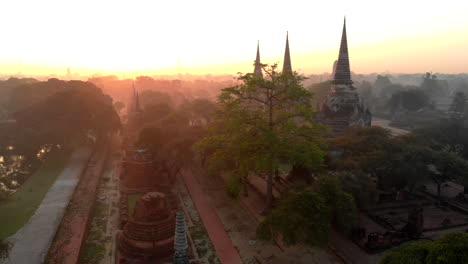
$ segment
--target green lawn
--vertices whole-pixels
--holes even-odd
[[[128,195],[128,214],[130,219],[133,219],[133,215],[134,209],[136,205],[136,201],[145,194],[143,193],[136,193],[138,194],[134,194]]]
[[[5,238],[17,232],[28,221],[42,201],[49,189],[65,166],[69,158],[69,153],[54,153],[49,157],[39,169],[30,176],[19,190],[6,200],[7,201],[0,202],[0,240]]]

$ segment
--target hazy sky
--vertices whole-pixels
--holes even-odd
[[[347,18],[348,41],[352,71],[360,73],[381,72],[468,72],[468,0],[424,1],[412,0],[372,1],[335,1],[309,1],[197,0],[153,0],[149,1],[59,0],[1,0],[0,73],[29,73],[40,74],[49,73],[64,74],[68,66],[73,71],[89,72],[145,73],[160,74],[177,73],[177,62],[180,57],[181,73],[232,73],[251,71],[256,49],[257,40],[260,40],[262,63],[282,62],[284,51],[286,31],[289,31],[292,62],[293,68],[307,74],[329,72],[337,56],[344,14]]]

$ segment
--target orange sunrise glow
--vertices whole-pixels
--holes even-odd
[[[255,52],[256,41],[260,41],[263,62],[281,62],[284,49],[286,30],[290,35],[291,56],[295,68],[305,74],[330,72],[332,63],[336,59],[343,15],[348,17],[349,44],[353,71],[360,73],[383,72],[387,71],[405,73],[431,71],[453,73],[466,71],[468,67],[468,16],[468,3],[464,1],[394,1],[387,5],[380,5],[373,1],[324,1],[317,3],[306,1],[291,1],[287,3],[276,1],[235,1],[228,3],[221,1],[23,1],[6,1],[1,4],[5,12],[0,18],[3,30],[3,39],[0,48],[0,71],[4,73],[42,74],[63,72],[69,67],[75,72],[90,74],[96,72],[132,75],[139,73],[151,74],[191,73],[234,74],[240,70],[250,71]]]

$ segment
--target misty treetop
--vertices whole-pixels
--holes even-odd
[[[144,127],[140,132],[137,144],[140,147],[150,148],[160,161],[163,168],[169,175],[173,181],[183,167],[191,164],[194,156],[193,147],[194,143],[206,135],[206,126],[214,116],[217,108],[215,103],[206,99],[196,99],[184,101],[181,105],[177,106],[175,102],[168,94],[157,91],[150,91],[148,90],[141,93],[144,97],[143,106],[143,115]]]
[[[328,165],[331,169],[348,171],[353,172],[363,172],[378,178],[379,187],[395,187],[398,189],[408,187],[411,192],[416,185],[428,180],[434,181],[439,186],[443,183],[449,180],[457,180],[465,184],[468,182],[468,162],[453,152],[442,149],[433,148],[419,132],[397,137],[393,137],[386,129],[378,127],[363,128],[359,127],[353,127],[346,136],[333,138],[328,141],[331,150],[338,150],[342,153],[339,159],[331,160]]]
[[[38,148],[41,146],[49,144],[67,147],[85,143],[90,135],[94,137],[103,136],[109,132],[120,128],[120,120],[112,104],[112,99],[91,83],[79,81],[66,81],[53,80],[54,85],[61,86],[60,90],[43,99],[26,106],[14,113],[14,116],[17,121],[16,127],[20,131],[20,136],[16,135],[10,135],[20,152],[22,146],[26,148]]]

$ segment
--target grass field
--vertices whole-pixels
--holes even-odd
[[[69,158],[69,153],[54,153],[49,157],[39,169],[30,176],[19,190],[6,200],[0,203],[0,240],[5,238],[17,232],[29,219],[34,213],[42,201],[49,189],[65,166]]]
[[[128,211],[129,218],[133,219],[133,213],[136,205],[136,201],[145,194],[143,193],[136,193],[138,194],[134,194],[128,195]]]

